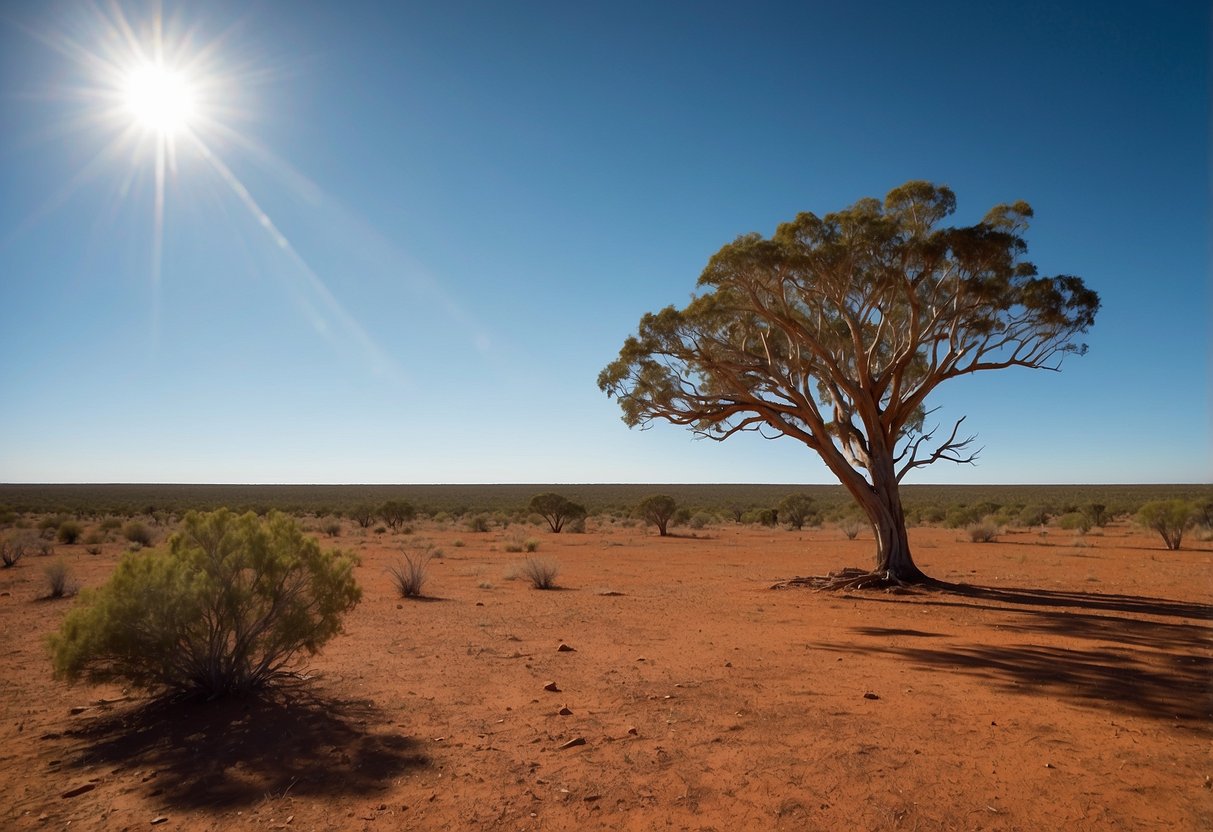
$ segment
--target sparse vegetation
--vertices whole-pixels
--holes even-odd
[[[17,540],[0,540],[0,565],[4,568],[12,568],[25,556],[25,544]]]
[[[58,542],[69,545],[77,543],[83,534],[83,528],[78,522],[71,520],[66,520],[59,524],[56,535]]]
[[[778,507],[779,517],[793,529],[802,529],[805,523],[809,521],[813,513],[812,498],[802,492],[789,495],[782,500]]]
[[[548,590],[556,587],[556,581],[559,571],[559,565],[553,560],[546,558],[528,558],[521,565],[519,569],[520,574],[528,579],[536,590]]]
[[[1191,503],[1183,500],[1167,500],[1165,501],[1152,501],[1145,504],[1138,510],[1136,518],[1140,525],[1158,532],[1162,537],[1168,550],[1179,550],[1185,532],[1195,524],[1197,515],[1196,507]]]
[[[389,573],[400,596],[406,598],[422,597],[424,586],[428,579],[428,564],[432,554],[425,552],[405,552],[398,562],[387,567]]]
[[[998,535],[998,527],[992,523],[988,522],[980,522],[968,526],[967,531],[970,541],[974,543],[989,543],[995,541]]]
[[[123,528],[123,535],[126,540],[134,544],[139,544],[140,547],[151,546],[153,542],[153,537],[151,531],[143,524],[139,522],[133,521],[126,524]]]
[[[251,512],[240,516],[224,509],[207,514],[188,513],[181,530],[170,538],[167,551],[124,556],[109,581],[97,590],[87,591],[49,642],[56,676],[69,681],[122,682],[152,691],[179,691],[212,696],[249,692],[296,674],[292,668],[300,653],[313,654],[340,631],[342,616],[356,605],[361,595],[353,576],[355,558],[339,551],[325,551],[288,516],[271,512],[264,521]]]
[[[338,520],[333,519],[327,521],[322,524],[321,529],[328,537],[339,537],[342,531],[342,525]]]
[[[389,529],[393,531],[399,531],[407,523],[413,520],[416,515],[416,509],[412,504],[401,500],[389,500],[382,504],[378,511],[379,516]]]
[[[862,528],[862,523],[857,518],[845,518],[838,523],[838,527],[848,540],[855,540]]]
[[[71,570],[63,560],[59,559],[47,564],[43,570],[46,579],[48,590],[47,597],[53,599],[65,598],[76,593],[76,587],[72,579]]]
[[[467,528],[471,531],[477,533],[484,533],[489,531],[490,527],[489,517],[484,514],[476,514],[467,520]]]

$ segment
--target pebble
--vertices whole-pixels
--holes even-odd
[[[557,648],[557,652],[576,652],[575,648],[572,647],[566,643],[561,642]]]
[[[558,712],[559,715],[565,716],[570,715],[574,712],[566,706],[563,706]]]
[[[559,747],[559,750],[563,750],[579,746],[586,745],[587,740],[583,737],[577,737],[566,742]]]
[[[543,690],[551,692],[560,692],[560,689],[554,681],[550,681],[544,685]]]
[[[862,697],[869,700],[879,700],[880,696],[872,692],[866,692]]]
[[[92,783],[87,783],[68,790],[61,794],[61,798],[65,799],[72,798],[91,791],[95,789],[96,785]]]
[[[157,825],[165,823],[169,820],[167,816],[158,816],[149,821],[153,825]]]

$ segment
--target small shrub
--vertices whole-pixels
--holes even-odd
[[[490,524],[488,516],[483,514],[477,514],[467,520],[467,526],[470,531],[477,533],[483,533],[488,532],[490,528]]]
[[[559,566],[554,560],[543,558],[528,558],[522,563],[520,568],[521,574],[529,580],[535,589],[546,590],[556,588],[556,578],[559,572]]]
[[[714,520],[713,516],[705,512],[697,512],[691,516],[687,525],[694,530],[702,530],[711,524]]]
[[[144,548],[142,544],[136,541],[128,543],[127,551],[131,553],[138,553]]]
[[[1061,529],[1072,531],[1077,531],[1084,534],[1092,529],[1092,521],[1089,514],[1082,512],[1069,512],[1056,518],[1057,524]]]
[[[145,526],[141,522],[133,521],[123,526],[123,535],[125,539],[132,543],[138,543],[142,547],[151,546],[153,542],[152,532]]]
[[[405,552],[402,557],[401,561],[388,567],[388,571],[400,596],[405,598],[422,597],[422,590],[428,578],[427,569],[430,558],[429,553],[411,553]]]
[[[844,535],[849,540],[854,540],[860,532],[862,525],[858,519],[852,518],[847,518],[839,522],[838,526]]]
[[[83,529],[80,524],[75,521],[70,520],[66,520],[59,525],[57,531],[57,540],[61,543],[70,545],[75,543],[83,536]]]
[[[380,535],[385,534],[388,530],[386,526],[381,525],[374,528],[373,531],[376,534]]]
[[[808,495],[798,493],[789,495],[782,500],[778,507],[779,515],[792,529],[798,530],[802,529],[805,523],[809,521],[813,511],[812,500]]]
[[[998,535],[998,529],[994,524],[983,522],[970,525],[966,528],[971,542],[978,543],[987,543],[995,541]]]
[[[76,587],[72,580],[71,570],[63,560],[57,560],[45,566],[43,571],[47,581],[48,589],[48,598],[55,599],[66,597],[75,594]]]
[[[82,542],[87,545],[98,545],[106,542],[105,535],[99,531],[92,531],[85,535]]]
[[[301,653],[313,654],[340,631],[341,617],[356,605],[361,595],[353,576],[355,558],[336,550],[323,552],[316,540],[304,534],[294,518],[271,511],[264,520],[251,512],[240,517],[225,509],[206,514],[191,512],[185,516],[182,529],[171,537],[166,551],[124,555],[108,582],[98,589],[87,592],[49,641],[56,678],[97,683],[121,681],[138,688],[213,696],[250,692],[296,674],[291,668]]]
[[[584,516],[580,516],[572,520],[566,527],[568,532],[574,534],[584,534],[587,530],[587,518]]]
[[[1162,500],[1149,502],[1141,506],[1137,514],[1137,521],[1140,525],[1158,532],[1162,537],[1168,550],[1179,550],[1185,532],[1195,524],[1197,512],[1194,504],[1181,500]]]
[[[51,556],[55,554],[55,547],[50,541],[43,539],[39,539],[36,544],[36,548],[39,555],[44,556]]]
[[[523,541],[523,547],[526,553],[535,553],[539,548],[540,544],[538,540],[531,538],[529,538]]]
[[[454,539],[451,545],[456,548],[461,548],[465,546],[465,542],[461,539]]]
[[[342,527],[340,522],[336,520],[331,520],[322,524],[321,529],[328,537],[336,537],[340,535],[342,531]]]
[[[379,516],[387,527],[394,531],[400,530],[406,523],[414,519],[416,515],[416,509],[409,502],[397,500],[389,500],[378,508]]]
[[[102,553],[102,545],[87,545],[85,549],[87,554],[96,556]]]
[[[25,545],[21,542],[9,540],[0,540],[0,565],[4,568],[12,568],[20,561],[25,554]]]
[[[545,492],[532,497],[529,504],[530,511],[541,516],[548,524],[553,533],[559,533],[564,527],[566,523],[579,519],[584,519],[587,512],[584,506],[573,502],[562,496],[551,492]]]

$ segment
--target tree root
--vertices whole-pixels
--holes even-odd
[[[874,572],[853,567],[849,567],[838,571],[831,572],[824,576],[795,577],[775,583],[770,589],[784,589],[794,587],[805,587],[820,591],[843,591],[876,589],[894,593],[903,593],[908,591],[913,584],[895,577],[889,572]]]

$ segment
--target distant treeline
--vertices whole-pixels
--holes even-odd
[[[0,484],[0,509],[6,512],[133,515],[166,512],[177,514],[191,509],[208,510],[222,507],[263,513],[272,509],[298,514],[345,514],[360,506],[381,504],[391,500],[405,500],[422,513],[458,516],[480,512],[524,513],[532,495],[553,491],[585,506],[593,514],[628,512],[649,494],[667,494],[681,506],[726,515],[735,511],[771,508],[792,493],[808,494],[819,511],[842,511],[852,502],[841,486],[772,484],[546,484],[416,485],[221,485],[149,484]],[[901,488],[907,514],[918,516],[960,507],[984,506],[993,509],[1043,505],[1058,513],[1097,502],[1116,514],[1132,512],[1150,500],[1179,499],[1205,503],[1213,499],[1213,484],[1163,485],[908,485]]]

